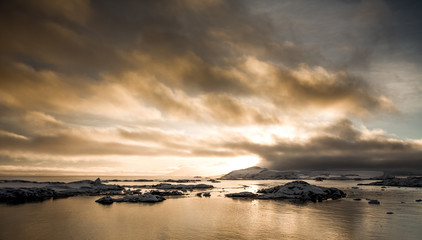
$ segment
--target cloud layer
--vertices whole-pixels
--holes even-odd
[[[389,2],[335,3],[327,9],[318,4],[302,8],[303,2],[193,1],[127,1],[123,3],[73,0],[60,3],[19,1],[1,1],[0,30],[3,36],[0,42],[0,171],[5,174],[15,171],[77,171],[81,168],[97,171],[112,171],[113,166],[121,171],[177,171],[189,166],[199,169],[213,168],[213,174],[256,163],[282,169],[299,168],[369,168],[420,167],[421,147],[417,140],[407,140],[385,133],[376,135],[380,130],[361,130],[353,126],[353,121],[363,121],[400,112],[390,92],[368,77],[373,63],[385,58],[386,51],[397,48],[397,42],[415,43],[410,39],[396,37],[403,12],[394,12]],[[323,19],[327,10],[331,19]],[[335,8],[342,16],[332,13]],[[238,163],[239,158],[249,159]]]

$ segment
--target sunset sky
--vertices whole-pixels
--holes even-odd
[[[196,0],[162,1],[14,0],[0,2],[0,175],[61,175],[215,175],[256,165],[276,169],[422,169],[422,1],[242,1]]]

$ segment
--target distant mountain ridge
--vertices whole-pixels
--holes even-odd
[[[265,168],[255,166],[249,168],[237,170],[231,172],[218,178],[224,180],[264,180],[287,179],[308,179],[331,180],[351,180],[374,179],[384,179],[387,175],[381,171],[357,170],[272,170]]]
[[[266,168],[263,168],[255,166],[249,168],[237,170],[231,172],[221,177],[220,179],[228,180],[245,179],[298,179],[299,177],[296,171],[291,171],[270,170]]]

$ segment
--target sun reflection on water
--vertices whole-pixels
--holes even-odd
[[[258,185],[250,185],[248,189],[248,191],[253,192],[257,192],[258,190]]]

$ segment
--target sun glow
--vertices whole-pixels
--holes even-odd
[[[152,157],[139,157],[136,159],[132,159],[125,157],[119,158],[120,165],[122,171],[132,168],[132,173],[139,172],[145,175],[148,171],[156,175],[160,169],[163,173],[158,175],[179,176],[193,176],[197,175],[206,176],[213,176],[227,173],[231,171],[251,167],[257,165],[261,159],[255,155],[237,155],[239,156],[216,157],[177,157],[173,156],[167,157],[154,157],[154,161],[148,161]],[[166,166],[170,166],[172,165],[175,167],[163,167]]]
[[[263,127],[261,126],[256,126],[244,128],[240,131],[244,137],[251,141],[255,143],[264,144],[272,144],[276,143],[278,139],[293,140],[304,140],[309,137],[307,133],[301,130],[294,126],[290,125],[281,125],[283,126],[275,125],[272,125]]]
[[[228,170],[226,171],[231,171],[235,170],[242,169],[254,166],[260,162],[260,158],[256,156],[238,156],[240,157],[229,158],[231,159],[227,160],[226,159],[227,163],[225,167]]]

